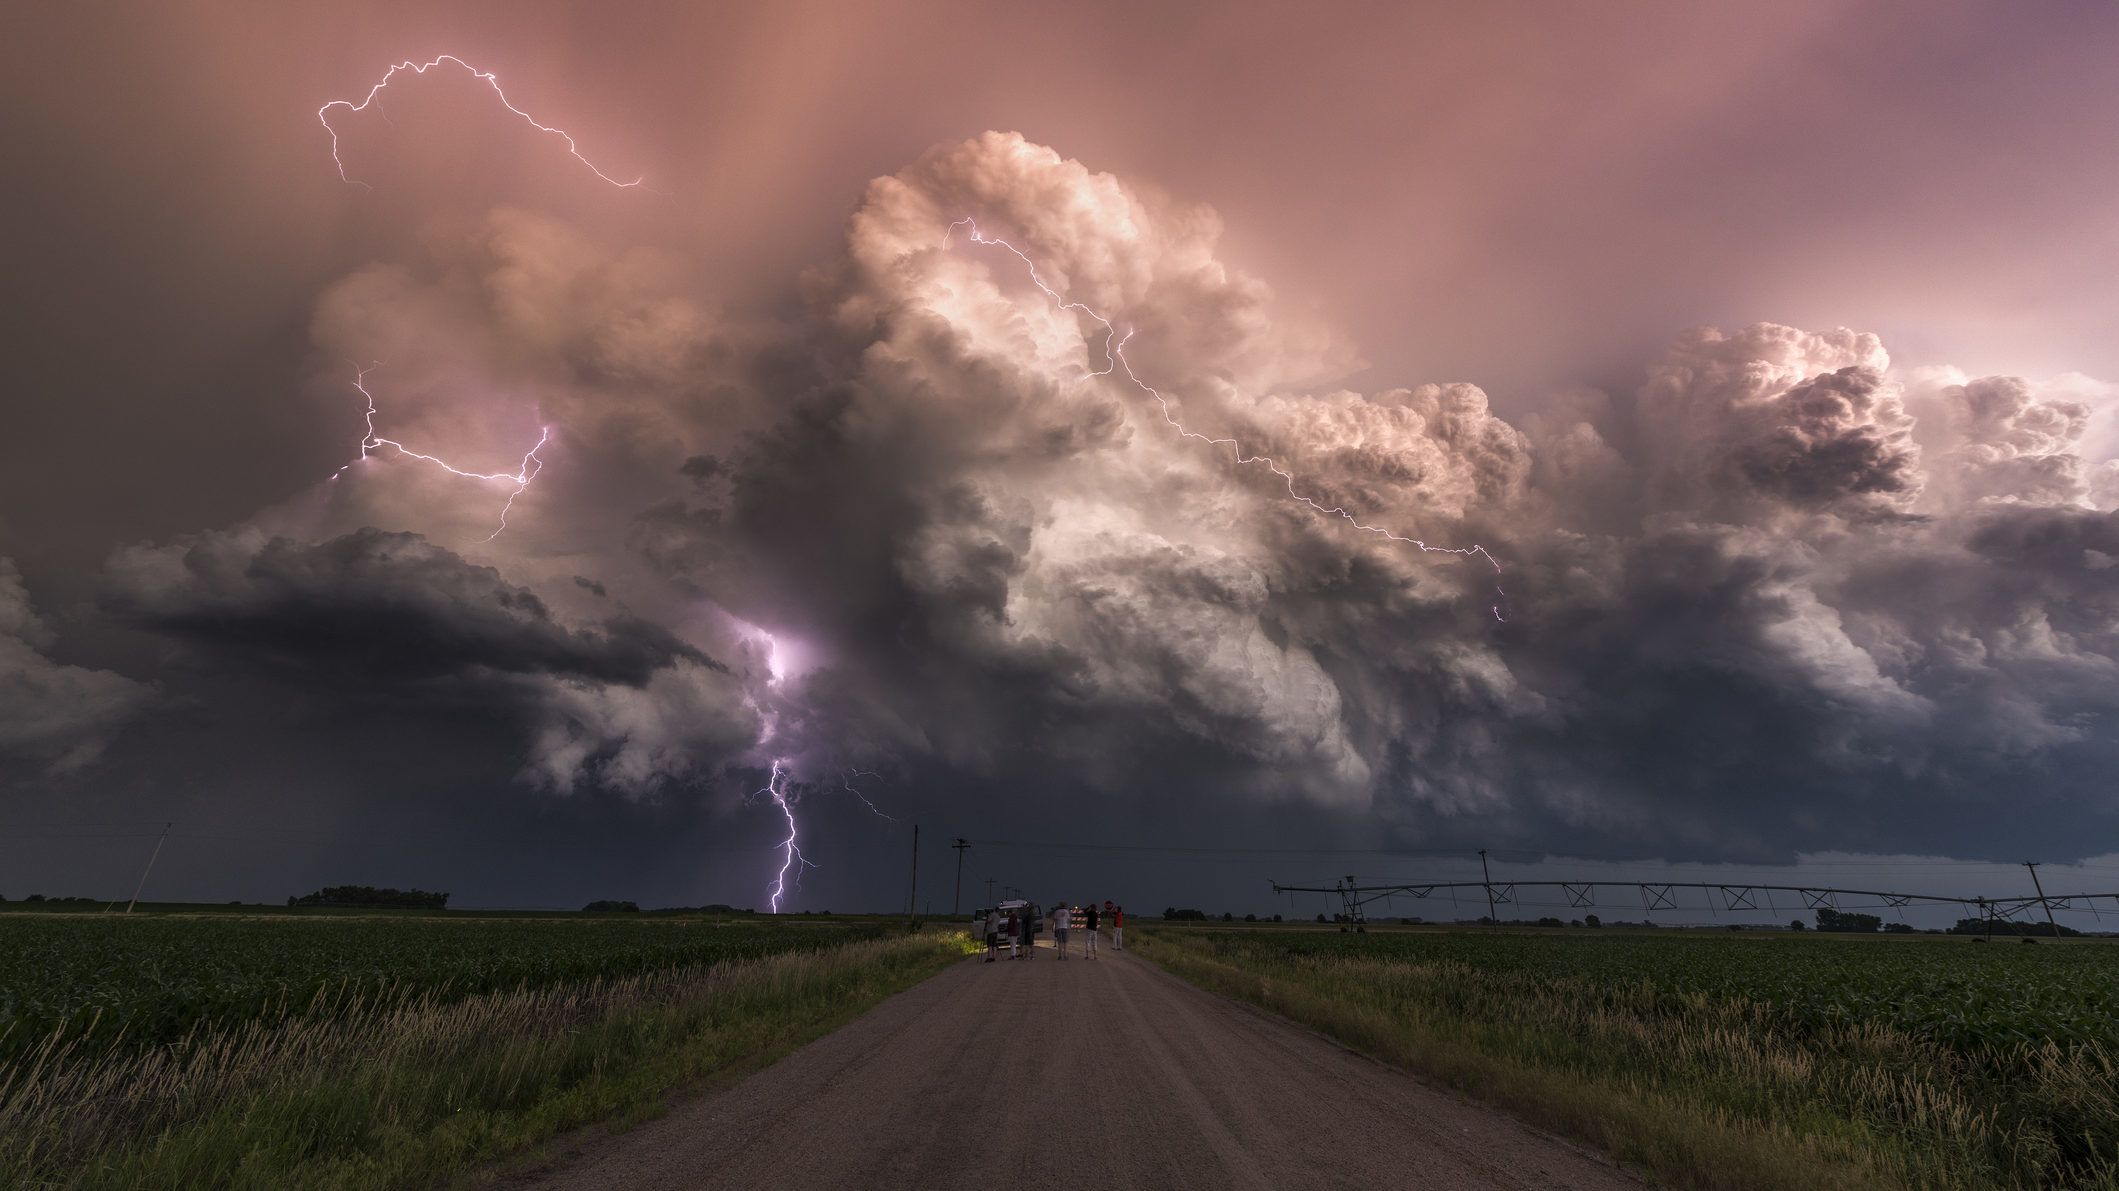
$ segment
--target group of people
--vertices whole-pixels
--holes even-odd
[[[1099,950],[1100,927],[1109,924],[1114,950],[1123,950],[1124,909],[1107,900],[1100,909],[1093,901],[1076,908],[1062,903],[1050,911],[1054,934],[1054,945],[1060,959],[1067,959],[1069,937],[1076,929],[1082,932],[1082,958],[1096,958]]]
[[[1124,950],[1124,912],[1122,907],[1106,899],[1100,907],[1092,901],[1075,907],[1063,902],[1046,911],[1045,918],[1051,925],[1055,950],[1061,960],[1068,957],[1070,935],[1080,932],[1082,958],[1095,958],[1099,955],[1101,929],[1109,927],[1113,950]],[[986,962],[997,960],[1001,946],[1006,945],[1011,959],[1021,957],[1033,945],[1038,923],[1035,906],[1023,905],[1005,909],[985,912]]]

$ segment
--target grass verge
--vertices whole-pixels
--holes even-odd
[[[30,1187],[392,1188],[436,1185],[510,1157],[565,1131],[598,1122],[638,1120],[660,1111],[669,1092],[727,1072],[753,1068],[940,970],[970,950],[962,933],[929,932],[835,948],[446,1000],[431,992],[405,998],[352,996],[325,1011],[196,1032],[177,1044],[132,1054],[119,1047],[92,1055],[64,1043],[42,1048],[0,1072],[0,1185]]]
[[[1460,963],[1285,955],[1263,946],[1177,931],[1140,931],[1134,949],[1185,981],[1309,1025],[1374,1057],[1418,1071],[1677,1186],[1734,1191],[1860,1187],[1952,1188],[2119,1187],[2119,1069],[2103,1047],[2023,1044],[1981,1059],[1877,1023],[1800,1029],[1760,1002],[1701,995],[1666,996],[1645,979],[1631,986],[1490,971]]]

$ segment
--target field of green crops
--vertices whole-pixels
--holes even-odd
[[[335,1005],[349,999],[439,994],[444,999],[597,977],[608,978],[791,952],[817,951],[881,935],[881,928],[801,923],[706,924],[674,920],[379,917],[252,919],[212,916],[0,916],[0,1061],[38,1046],[56,1030],[135,1048],[173,1041],[200,1024],[214,1026],[305,1011],[321,995]]]
[[[652,1113],[675,1090],[750,1070],[964,957],[970,941],[957,930],[907,931],[902,924],[629,916],[35,914],[0,914],[0,1187],[410,1188],[448,1185],[577,1127]]]
[[[1687,936],[1587,931],[1572,934],[1390,933],[1222,932],[1204,936],[1219,956],[1242,959],[1366,958],[1421,963],[1448,963],[1545,982],[1588,982],[1630,994],[1645,984],[1676,1007],[1689,994],[1764,1003],[1795,1025],[1812,1028],[1879,1023],[1964,1051],[2048,1040],[2064,1046],[2093,1041],[2119,1051],[2119,944],[1972,944],[1967,940],[1856,941],[1794,936]]]
[[[1976,943],[1964,939],[1870,940],[1677,932],[1304,931],[1150,928],[1134,950],[1192,982],[1295,1018],[1388,1061],[1401,1063],[1581,1140],[1674,1185],[1719,1188],[2119,1188],[2119,943]]]

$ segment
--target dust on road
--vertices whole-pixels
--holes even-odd
[[[539,1188],[1059,1188],[1641,1188],[1641,1184],[1609,1163],[1266,1014],[1199,991],[1123,951],[1061,961],[1041,946],[1031,959],[990,963],[969,959],[739,1083],[674,1108],[667,1116],[622,1135],[601,1139],[519,1184]]]

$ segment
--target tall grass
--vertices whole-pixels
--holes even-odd
[[[204,1025],[175,1043],[141,1050],[79,1032],[57,1031],[0,1072],[0,1187],[380,1188],[429,1185],[580,1125],[652,1114],[671,1088],[748,1070],[931,974],[969,949],[963,934],[929,933],[834,948],[451,999],[434,990],[320,993],[316,1004],[233,1026]]]
[[[1759,1001],[1701,994],[1674,997],[1645,978],[1635,985],[1487,969],[1458,962],[1284,954],[1262,944],[1226,943],[1182,932],[1148,931],[1135,946],[1183,979],[1308,1024],[1379,1058],[1412,1068],[1594,1146],[1675,1185],[1714,1189],[2119,1187],[2119,1064],[2102,1044],[2022,1043],[1965,1051],[1873,1022],[1801,1027]]]

